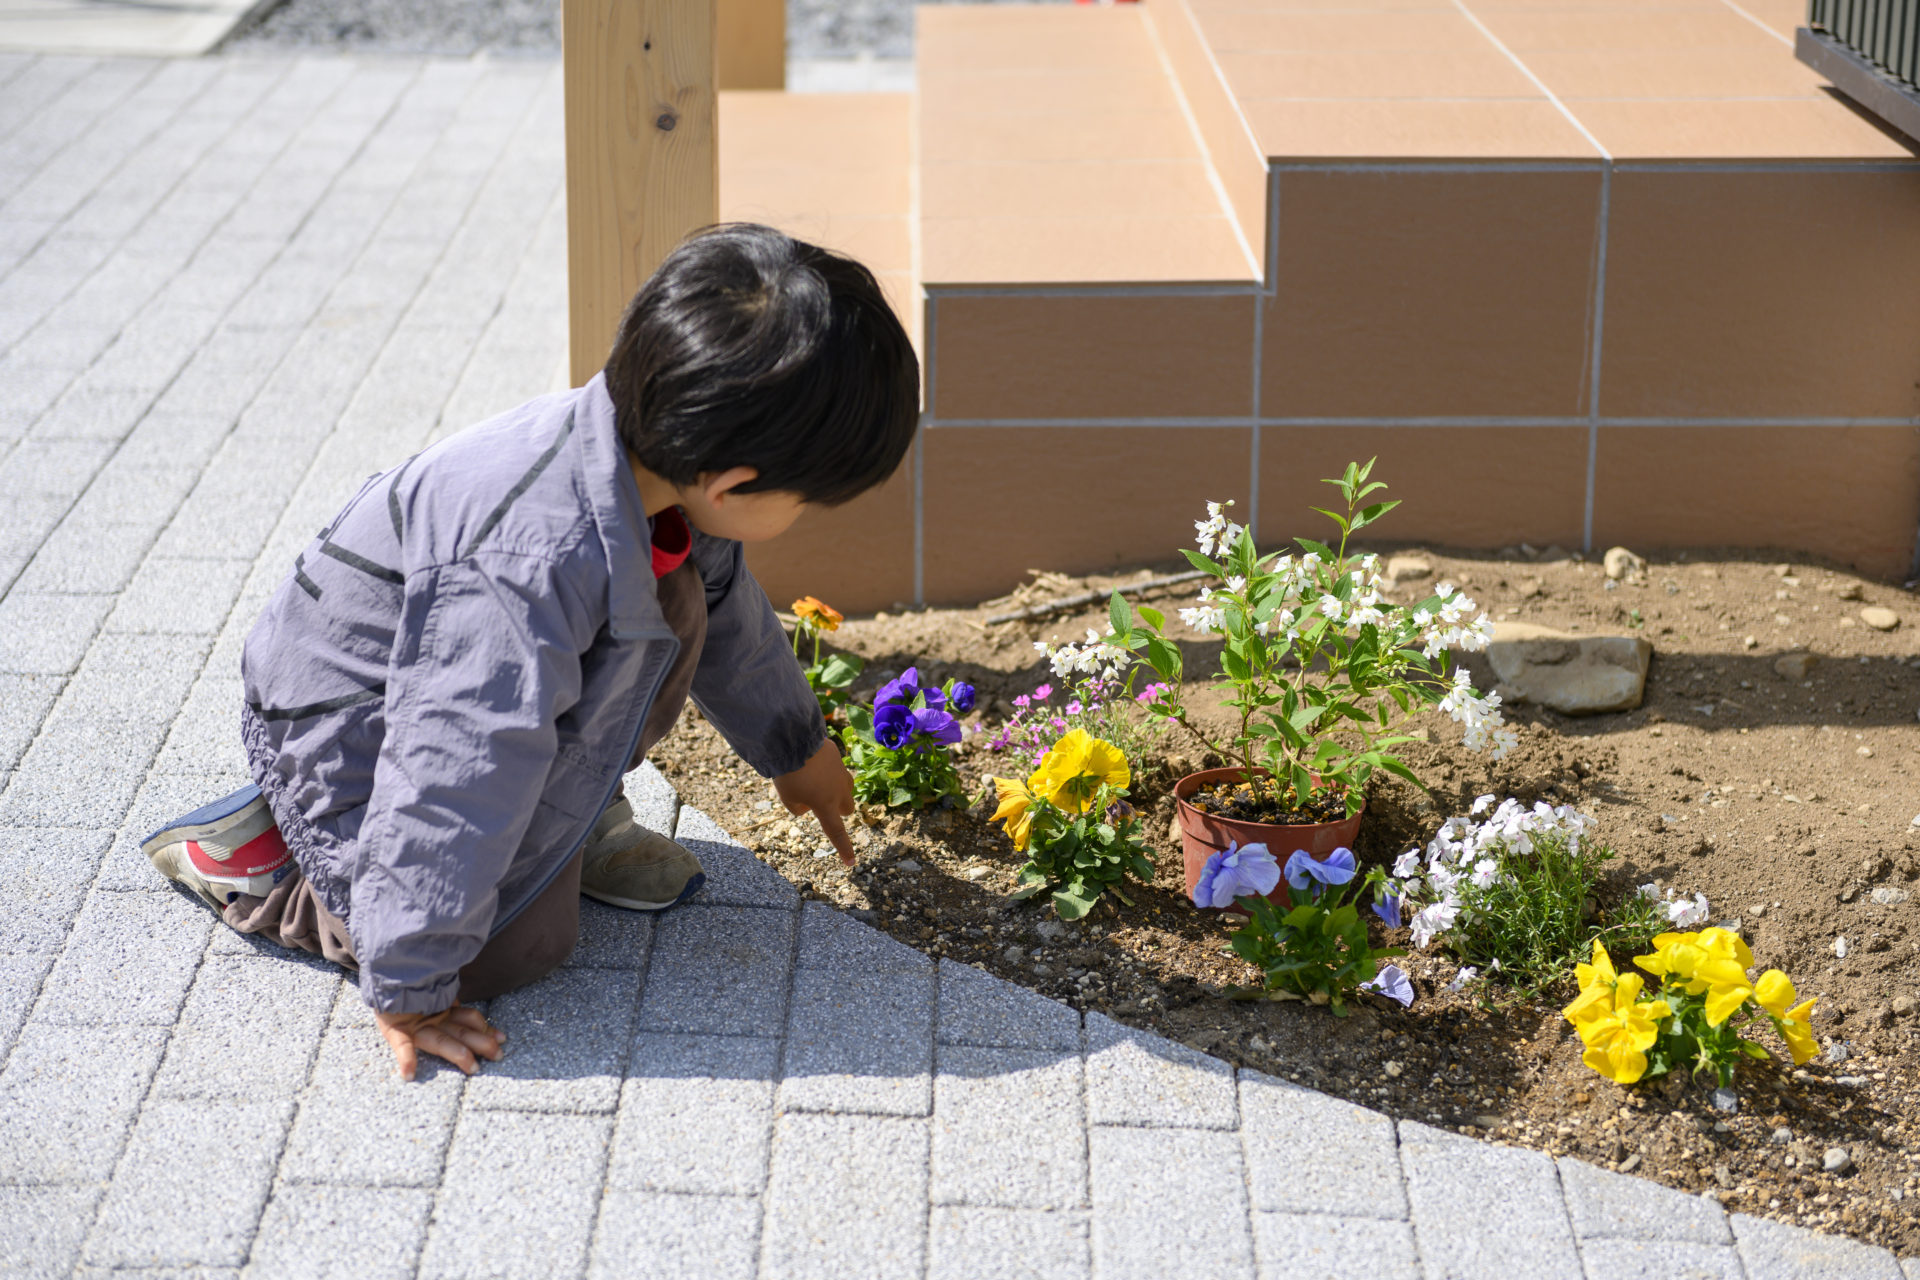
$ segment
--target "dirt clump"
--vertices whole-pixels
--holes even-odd
[[[1175,733],[1135,764],[1134,790],[1158,869],[1153,883],[1065,924],[1041,900],[1010,900],[1018,857],[979,801],[987,774],[1024,771],[970,733],[956,757],[975,803],[915,814],[880,814],[855,829],[861,864],[843,871],[811,818],[794,819],[693,711],[653,757],[689,802],[708,812],[810,897],[838,905],[906,943],[1245,1065],[1423,1123],[1582,1159],[1716,1198],[1730,1209],[1854,1236],[1911,1257],[1920,1251],[1920,754],[1920,601],[1906,591],[1816,563],[1638,551],[1645,564],[1615,579],[1600,564],[1562,553],[1452,554],[1432,548],[1380,548],[1431,568],[1395,588],[1409,600],[1443,580],[1458,584],[1490,614],[1579,633],[1641,635],[1655,645],[1643,704],[1633,712],[1573,717],[1528,704],[1508,708],[1521,745],[1498,765],[1461,748],[1458,726],[1430,712],[1403,755],[1429,788],[1376,777],[1355,851],[1364,865],[1385,865],[1484,793],[1579,806],[1599,819],[1599,839],[1618,853],[1605,893],[1619,896],[1645,883],[1709,896],[1715,922],[1739,929],[1762,967],[1781,967],[1816,1006],[1820,1056],[1797,1070],[1763,1031],[1775,1060],[1741,1069],[1733,1113],[1712,1105],[1712,1082],[1678,1079],[1620,1088],[1580,1064],[1580,1043],[1558,1013],[1571,988],[1529,1002],[1480,983],[1454,990],[1457,965],[1442,952],[1414,952],[1402,960],[1418,996],[1410,1009],[1368,997],[1344,1020],[1309,1005],[1231,1002],[1220,993],[1258,976],[1225,946],[1235,924],[1186,900],[1170,787],[1181,775],[1224,762]],[[1105,578],[1041,574],[1018,594],[979,606],[851,617],[832,640],[867,660],[860,693],[916,664],[927,681],[961,677],[980,691],[973,722],[998,725],[1019,695],[1052,678],[1034,644],[1104,626],[1104,604],[990,625],[986,618],[1055,598],[1147,580],[1166,566]],[[1218,645],[1174,626],[1196,682],[1213,671]],[[1172,614],[1199,585],[1184,582],[1141,597]],[[1885,610],[1906,623],[1887,630],[1860,622],[1863,606]],[[1376,925],[1376,943],[1411,944]]]

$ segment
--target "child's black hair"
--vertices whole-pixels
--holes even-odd
[[[697,233],[672,251],[627,306],[605,373],[620,438],[645,468],[680,486],[736,466],[753,466],[760,475],[739,490],[793,492],[809,502],[830,505],[847,501],[892,475],[912,442],[919,414],[918,364],[912,346],[871,272],[857,262],[757,224],[723,224]]]

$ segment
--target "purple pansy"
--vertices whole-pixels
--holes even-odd
[[[1410,1006],[1415,996],[1414,990],[1407,974],[1396,965],[1387,965],[1380,968],[1375,979],[1360,985],[1359,990],[1374,992],[1395,1000],[1405,1006]]]
[[[1264,896],[1273,891],[1281,877],[1277,861],[1263,844],[1238,845],[1230,841],[1227,849],[1213,853],[1204,866],[1191,894],[1196,905],[1205,908],[1224,908],[1232,905],[1238,896]]]
[[[1296,891],[1306,890],[1315,881],[1327,886],[1343,885],[1356,875],[1357,863],[1350,849],[1341,846],[1329,853],[1324,861],[1316,860],[1304,850],[1298,850],[1287,861],[1285,872],[1289,886]]]
[[[1399,928],[1402,924],[1402,912],[1403,898],[1397,895],[1382,894],[1372,905],[1372,911],[1390,928]]]
[[[918,667],[909,667],[893,680],[882,686],[875,698],[875,707],[897,704],[904,707],[910,705],[920,691]]]
[[[952,715],[941,709],[929,708],[910,712],[914,732],[925,736],[935,742],[950,745],[956,744],[961,740],[962,732],[960,724]]]
[[[954,709],[963,714],[971,711],[975,705],[976,693],[975,687],[966,682],[956,681],[952,686],[950,703]]]
[[[889,703],[878,708],[874,714],[872,730],[875,741],[885,747],[896,750],[904,746],[914,731],[914,714],[904,706],[896,703]]]

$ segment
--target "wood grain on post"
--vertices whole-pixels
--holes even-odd
[[[573,384],[582,385],[603,367],[625,305],[641,283],[687,233],[718,220],[715,0],[563,0],[563,19],[569,278],[570,366]]]

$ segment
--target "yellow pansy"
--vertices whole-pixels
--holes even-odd
[[[1028,785],[1011,778],[992,777],[999,805],[989,822],[1002,822],[1017,851],[1025,851],[1029,840],[1032,817],[1030,809],[1034,796]]]
[[[1722,928],[1712,928],[1696,933],[1667,933],[1654,937],[1655,954],[1634,958],[1637,965],[1650,973],[1683,983],[1687,995],[1706,994],[1705,1009],[1709,1025],[1720,1026],[1753,995],[1753,986],[1745,971],[1753,963],[1751,952],[1738,935]]]
[[[1594,1021],[1581,1031],[1585,1047],[1582,1057],[1583,1063],[1616,1083],[1631,1084],[1641,1079],[1647,1068],[1646,1050],[1657,1040],[1660,1021],[1670,1016],[1671,1010],[1663,1000],[1644,1002],[1625,1001],[1612,1013]],[[1637,990],[1637,975],[1627,975]],[[1623,989],[1629,984],[1624,979],[1621,985]]]
[[[1784,973],[1776,969],[1765,972],[1755,985],[1755,998],[1776,1020],[1775,1025],[1786,1042],[1796,1065],[1804,1064],[1816,1054],[1817,1048],[1810,1026],[1811,1012],[1818,998],[1811,998],[1795,1006],[1797,993],[1793,983]]]
[[[1620,978],[1604,946],[1596,939],[1593,945],[1593,963],[1576,965],[1576,977],[1581,990],[1579,996],[1563,1010],[1563,1017],[1577,1026],[1591,1019],[1604,1016],[1612,1011],[1614,992]],[[1638,983],[1637,975],[1629,975]]]
[[[1130,781],[1130,771],[1124,755],[1110,743],[1092,736],[1083,729],[1074,729],[1059,739],[1043,758],[1028,782],[1033,791],[1061,809],[1071,813],[1083,813],[1102,784],[1124,789]]]

